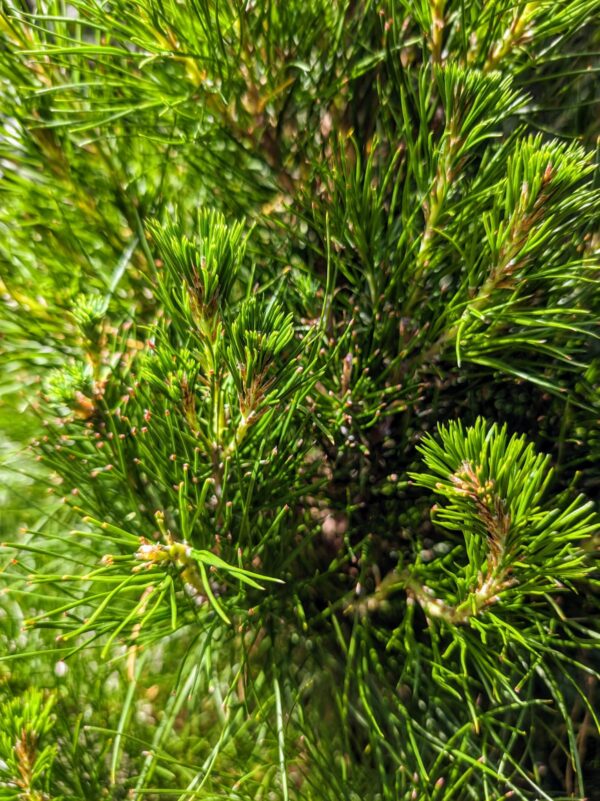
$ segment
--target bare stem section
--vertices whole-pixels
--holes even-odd
[[[433,64],[441,64],[443,59],[442,53],[445,22],[444,11],[445,13],[445,4],[446,0],[431,0],[431,15],[432,19],[431,28],[431,58]]]

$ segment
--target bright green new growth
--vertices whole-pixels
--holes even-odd
[[[239,272],[245,251],[244,226],[240,223],[228,228],[222,213],[201,210],[198,215],[196,241],[190,241],[175,225],[164,228],[158,225],[151,226],[161,258],[160,266],[166,273],[158,282],[161,292],[161,299],[166,309],[180,325],[209,325],[220,303],[226,302]]]
[[[600,528],[594,504],[600,487],[597,103],[598,5],[593,1],[424,0],[259,2],[150,0],[6,2],[0,6],[0,421],[2,529],[0,616],[0,798],[12,801],[86,801],[94,799],[281,801],[591,801],[600,782],[598,585],[595,558]]]
[[[57,745],[49,744],[54,721],[53,716],[54,697],[50,696],[46,699],[40,690],[32,688],[11,701],[5,701],[0,708],[2,727],[0,734],[0,800],[5,801],[44,801],[50,797],[46,791],[49,789],[52,764],[56,756]]]

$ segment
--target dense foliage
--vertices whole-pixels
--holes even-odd
[[[31,801],[144,798],[335,801],[496,801],[600,798],[598,583],[595,562],[600,530],[594,503],[600,487],[600,336],[597,60],[600,9],[596,0],[285,0],[2,0],[0,15],[0,345],[1,395],[0,800]]]

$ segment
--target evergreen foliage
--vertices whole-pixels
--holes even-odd
[[[598,575],[600,460],[600,315],[597,79],[600,13],[596,0],[285,0],[111,0],[2,0],[0,11],[0,413],[2,464],[0,639],[0,800],[71,801],[166,798],[307,801],[526,801],[600,798]]]

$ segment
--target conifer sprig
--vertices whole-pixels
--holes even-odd
[[[429,473],[411,474],[417,485],[427,487],[445,499],[445,505],[435,508],[433,520],[444,528],[462,532],[467,560],[462,577],[455,561],[453,575],[455,604],[440,603],[431,599],[431,588],[419,589],[419,599],[426,612],[454,623],[463,623],[492,604],[518,605],[533,594],[544,594],[563,589],[574,580],[583,578],[591,570],[581,546],[586,536],[596,531],[598,522],[591,510],[593,505],[583,497],[575,498],[562,509],[545,500],[552,477],[549,458],[535,453],[532,444],[526,445],[523,437],[508,438],[506,428],[487,427],[481,419],[467,432],[457,423],[440,429],[441,443],[428,437],[420,447]],[[441,579],[446,586],[449,577],[445,576]]]
[[[315,801],[431,801],[591,799],[599,774],[597,580],[600,349],[598,345],[597,2],[412,0],[354,3],[294,0],[283,3],[59,0],[36,3],[7,0],[0,5],[0,426],[2,501],[0,571],[0,797],[56,801],[107,797]]]
[[[56,747],[50,739],[54,725],[53,696],[46,699],[38,688],[31,688],[20,697],[4,702],[0,708],[0,714],[3,726],[0,736],[0,798],[4,801],[47,801],[51,798],[47,791],[49,787],[52,764],[56,755]]]

